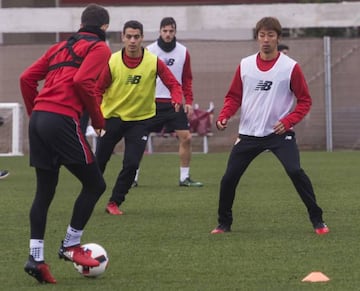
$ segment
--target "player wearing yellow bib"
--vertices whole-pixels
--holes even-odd
[[[117,143],[123,138],[125,142],[123,165],[113,188],[106,210],[110,215],[122,215],[123,213],[119,208],[131,186],[146,146],[148,134],[147,123],[149,119],[155,116],[156,111],[155,98],[156,79],[158,75],[171,93],[172,101],[176,111],[179,110],[183,94],[181,86],[162,60],[142,47],[143,35],[143,26],[139,21],[131,20],[124,24],[122,40],[125,47],[112,55],[109,62],[109,66],[104,70],[99,77],[96,94],[102,102],[101,107],[106,123],[106,132],[99,140],[96,151],[96,155],[100,168],[103,173]]]

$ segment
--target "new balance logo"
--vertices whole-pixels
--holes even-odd
[[[174,65],[175,61],[175,59],[171,58],[169,59],[164,59],[164,61],[167,66],[171,66]]]
[[[138,75],[129,75],[127,79],[126,84],[139,84],[142,76]]]
[[[270,90],[273,83],[272,81],[266,81],[260,80],[255,89],[255,91],[266,91]]]

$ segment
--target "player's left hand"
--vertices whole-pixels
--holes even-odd
[[[281,122],[279,121],[275,124],[274,129],[274,133],[280,135],[286,132],[286,130],[285,125]]]

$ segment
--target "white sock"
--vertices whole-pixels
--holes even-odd
[[[184,181],[185,179],[189,177],[190,168],[188,167],[180,167],[180,181]]]
[[[36,239],[30,239],[29,248],[30,246],[30,254],[34,259],[36,262],[44,261],[44,240]]]
[[[135,181],[137,182],[138,181],[139,171],[141,169],[137,169],[136,174],[134,180]]]
[[[63,246],[66,247],[72,246],[80,244],[80,240],[83,233],[83,230],[77,230],[73,228],[69,225],[67,229],[66,237],[65,238],[63,242]]]

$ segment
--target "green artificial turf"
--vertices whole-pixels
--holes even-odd
[[[58,284],[42,286],[22,270],[28,255],[29,237],[29,211],[35,191],[35,179],[34,170],[28,166],[28,157],[1,157],[1,167],[10,170],[10,176],[0,181],[0,223],[1,242],[0,271],[3,290],[78,290],[275,290],[360,290],[360,261],[358,257],[360,231],[359,220],[360,199],[359,174],[360,152],[301,152],[302,165],[312,181],[320,205],[324,211],[324,218],[330,229],[330,234],[319,236],[315,234],[309,221],[305,208],[281,165],[271,153],[263,153],[252,163],[243,177],[238,188],[233,210],[234,220],[231,233],[211,236],[210,232],[217,224],[217,210],[219,183],[225,169],[228,153],[193,154],[191,172],[193,178],[204,183],[202,188],[178,187],[179,161],[177,154],[161,154],[145,155],[141,167],[139,187],[131,189],[121,209],[126,214],[117,217],[108,215],[104,210],[114,182],[122,163],[122,155],[113,155],[105,173],[108,188],[99,201],[83,235],[82,243],[97,242],[107,250],[110,260],[108,270],[98,279],[84,278],[76,272],[71,263],[58,259],[57,252],[69,222],[74,201],[81,186],[66,170],[62,169],[57,192],[49,211],[45,244],[45,258]],[[312,271],[320,271],[331,279],[325,283],[305,283],[300,281]]]

